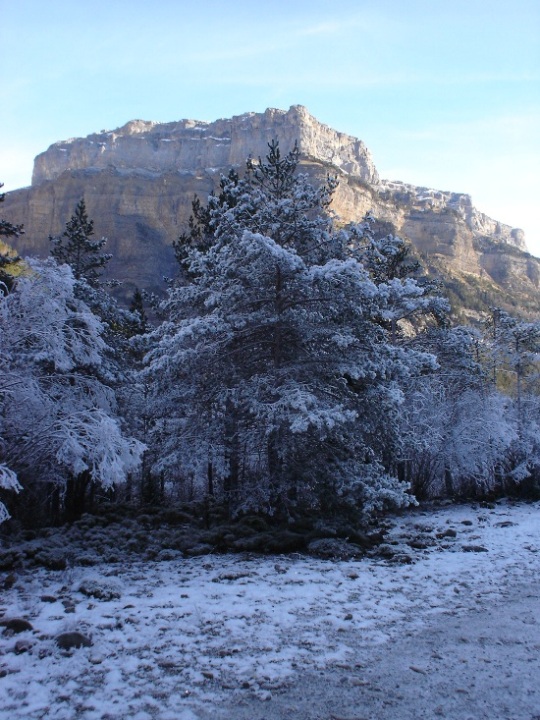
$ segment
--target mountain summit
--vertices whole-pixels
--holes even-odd
[[[262,114],[248,113],[228,119],[221,119],[211,123],[192,120],[164,123],[134,120],[113,131],[104,131],[84,138],[55,143],[45,152],[35,157],[33,185],[56,179],[67,170],[116,168],[134,172],[142,170],[161,174],[175,171],[212,173],[233,167],[243,167],[248,156],[266,156],[268,149],[268,140],[278,138],[283,151],[291,150],[296,141],[302,155],[327,163],[348,174],[356,176],[371,184],[378,184],[379,178],[370,154],[363,142],[320,123],[302,106],[296,105],[285,111],[269,108]]]
[[[270,139],[278,139],[282,153],[299,144],[302,170],[317,180],[332,174],[340,179],[332,207],[342,223],[359,221],[370,210],[389,231],[410,240],[427,271],[442,278],[458,305],[482,309],[488,302],[536,312],[540,309],[538,290],[540,279],[540,261],[528,254],[523,232],[498,222],[475,209],[469,195],[432,189],[380,178],[370,153],[363,141],[319,123],[303,106],[295,105],[287,111],[272,109],[209,122],[188,120],[166,123],[133,120],[117,129],[56,143],[35,159],[32,186],[6,194],[4,213],[11,222],[24,223],[26,232],[16,243],[19,253],[43,255],[49,252],[48,236],[60,233],[82,196],[98,233],[110,239],[107,247],[114,257],[108,272],[124,281],[126,295],[136,286],[156,289],[176,270],[171,245],[186,227],[195,193],[203,199],[219,185],[220,176],[232,167],[242,171],[249,156],[265,157]]]

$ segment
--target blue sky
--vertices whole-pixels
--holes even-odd
[[[294,104],[303,104],[320,121],[365,141],[382,177],[471,194],[478,208],[498,220],[525,229],[530,250],[540,257],[540,0],[456,0],[448,4],[414,0],[127,0],[0,0],[0,59],[2,68],[0,178],[6,191],[30,184],[33,158],[54,142],[120,126],[134,117],[167,122],[184,118],[210,120],[273,107],[287,109]]]

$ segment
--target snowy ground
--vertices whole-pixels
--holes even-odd
[[[163,720],[394,720],[448,718],[455,720],[540,720],[540,504],[501,503],[491,508],[451,506],[433,511],[415,510],[394,521],[389,545],[358,561],[328,561],[297,555],[267,557],[242,555],[210,556],[159,562],[133,561],[54,571],[39,568],[20,572],[8,581],[0,573],[0,614],[4,627],[11,618],[27,619],[34,629],[14,634],[6,628],[0,636],[0,719]],[[62,651],[53,638],[74,630],[92,639],[92,646]]]

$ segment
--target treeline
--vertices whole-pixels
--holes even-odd
[[[254,512],[283,521],[302,515],[351,516],[360,522],[379,511],[430,497],[539,491],[540,456],[538,363],[540,323],[524,322],[494,308],[482,328],[452,327],[448,302],[412,259],[407,245],[369,215],[359,224],[339,228],[330,208],[336,181],[332,178],[317,188],[298,169],[298,150],[283,156],[274,140],[265,159],[249,160],[243,178],[232,170],[204,205],[196,198],[187,232],[174,244],[180,271],[160,302],[151,298],[153,323],[148,321],[141,292],[136,292],[130,311],[119,308],[100,276],[108,257],[81,200],[61,237],[51,238],[51,256],[47,261],[27,260],[16,281],[9,269],[20,259],[3,255],[0,269],[0,520],[12,515],[27,524],[69,521],[102,502],[218,504],[231,517]],[[0,234],[13,238],[23,230],[2,220]]]

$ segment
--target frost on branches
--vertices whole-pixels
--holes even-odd
[[[436,496],[469,496],[520,491],[535,496],[538,492],[538,480],[540,468],[540,405],[538,393],[538,372],[540,356],[540,324],[519,321],[496,309],[487,325],[487,333],[470,327],[437,328],[416,336],[413,343],[437,355],[440,370],[427,377],[412,379],[407,388],[402,419],[403,425],[402,474],[411,481],[416,496],[420,499]]]
[[[106,346],[102,338],[103,325],[75,292],[76,281],[69,265],[59,266],[51,259],[45,262],[28,261],[29,271],[26,277],[19,279],[11,294],[0,294],[0,403],[2,411],[0,418],[0,487],[19,490],[19,482],[26,488],[40,486],[58,489],[61,498],[68,483],[84,474],[92,482],[107,488],[122,481],[137,467],[143,447],[140,443],[123,435],[113,391],[100,379]]]
[[[416,496],[420,499],[441,495],[468,494],[481,490],[488,492],[496,486],[510,445],[515,435],[515,429],[508,415],[508,400],[487,384],[483,367],[477,358],[482,342],[481,334],[472,328],[457,327],[453,328],[435,328],[415,338],[414,342],[429,350],[437,356],[440,370],[430,376],[414,379],[408,384],[403,411],[403,447],[402,462],[404,475],[410,479]]]
[[[251,508],[285,515],[298,507],[332,511],[354,506],[368,513],[386,506],[399,506],[409,502],[408,487],[388,471],[388,459],[399,447],[399,414],[403,395],[400,384],[406,377],[430,371],[436,366],[432,355],[398,346],[380,318],[393,317],[391,308],[419,306],[425,293],[412,280],[376,284],[365,267],[346,250],[352,234],[334,231],[326,210],[335,182],[315,190],[304,175],[296,175],[297,154],[281,158],[277,144],[272,142],[266,162],[248,163],[248,173],[242,181],[234,173],[222,179],[222,195],[211,197],[204,212],[198,203],[190,231],[176,250],[185,270],[186,283],[171,287],[162,308],[167,320],[151,335],[143,378],[150,384],[154,469],[176,487],[183,498],[211,495],[227,502],[232,513]]]

